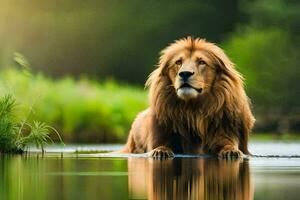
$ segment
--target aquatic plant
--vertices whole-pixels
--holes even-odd
[[[16,123],[14,122],[13,111],[13,110],[15,106],[15,100],[10,96],[8,95],[1,98],[0,99],[0,152],[21,152],[22,150],[16,145],[17,137],[17,132],[18,128]]]
[[[21,153],[32,144],[39,148],[44,152],[44,146],[50,142],[54,142],[53,141],[50,136],[54,132],[62,143],[62,140],[58,132],[52,127],[42,122],[34,121],[32,124],[27,121],[27,118],[23,120],[19,121],[15,115],[16,111],[16,100],[10,95],[4,95],[0,100],[0,153]]]

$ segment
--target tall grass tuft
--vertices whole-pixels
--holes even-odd
[[[15,117],[16,100],[10,95],[0,98],[0,153],[21,153],[28,147],[32,144],[39,148],[44,152],[44,146],[50,142],[53,142],[50,136],[51,133],[54,132],[60,140],[62,142],[61,138],[58,132],[53,128],[47,124],[35,121],[32,124],[27,122],[26,120],[20,121]]]
[[[9,95],[3,96],[5,97],[0,98],[0,152],[22,152],[22,149],[17,147],[19,146],[16,143],[17,139],[18,127],[16,123],[14,122],[14,118],[13,114],[15,105],[15,100]]]

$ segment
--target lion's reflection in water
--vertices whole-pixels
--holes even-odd
[[[131,158],[128,160],[129,184],[129,188],[130,198],[135,199],[185,199],[234,200],[248,200],[253,199],[253,188],[250,180],[249,165],[247,161],[230,161],[207,158],[176,158],[172,160],[158,160],[139,158]]]

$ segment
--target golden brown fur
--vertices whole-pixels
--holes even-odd
[[[249,100],[244,90],[243,82],[243,78],[235,69],[234,65],[220,48],[213,44],[199,38],[195,39],[188,37],[175,42],[162,51],[158,68],[152,72],[147,81],[146,85],[150,87],[150,107],[139,114],[133,123],[124,152],[137,153],[151,152],[151,156],[171,156],[175,153],[208,153],[217,154],[221,157],[238,157],[249,153],[247,145],[248,141],[248,136],[253,126],[255,120],[251,112]],[[189,73],[188,78],[183,76],[185,73]]]

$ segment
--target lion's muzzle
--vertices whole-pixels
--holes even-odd
[[[194,72],[188,71],[181,71],[179,74],[179,75],[181,78],[183,82],[187,82],[188,78],[192,76],[193,74],[194,76]]]

